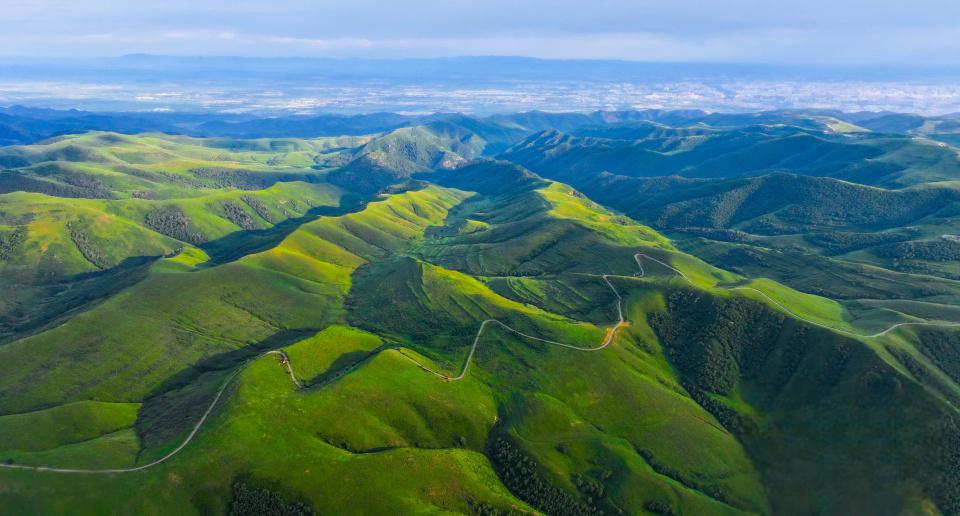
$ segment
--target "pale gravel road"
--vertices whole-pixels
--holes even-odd
[[[509,331],[527,339],[579,351],[589,352],[602,350],[611,344],[617,332],[627,324],[623,316],[622,297],[609,279],[609,275],[601,275],[603,279],[614,293],[617,299],[618,322],[606,330],[604,338],[597,347],[583,347],[536,337],[519,331],[496,319],[487,319],[481,323],[465,362],[457,376],[450,376],[427,367],[409,355],[398,349],[398,353],[425,371],[448,381],[457,381],[465,378],[485,329],[491,324],[495,324]],[[169,453],[154,461],[140,466],[125,468],[99,469],[82,469],[12,464],[0,464],[0,468],[45,472],[75,474],[107,474],[128,473],[142,471],[162,463],[179,453],[191,442],[210,415],[229,384],[252,360],[239,367],[226,379],[203,414],[183,442]],[[882,331],[874,334],[867,335],[836,328],[805,318],[760,290],[750,287],[717,287],[724,290],[742,290],[756,292],[792,316],[807,323],[839,333],[860,338],[879,338],[901,327],[919,326],[960,327],[960,323],[940,322],[913,322],[897,323]],[[637,253],[633,256],[639,268],[638,277],[646,276],[641,262],[641,258],[655,262],[673,271],[690,284],[695,284],[685,273],[669,264],[645,254]],[[259,358],[269,355],[278,355],[283,361],[292,382],[298,388],[304,387],[295,375],[288,357],[282,350],[271,350],[255,358]]]

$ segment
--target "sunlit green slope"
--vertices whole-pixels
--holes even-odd
[[[463,121],[453,125],[402,129],[366,140],[195,140],[165,136],[119,137],[97,133],[9,151],[17,175],[67,185],[73,172],[98,179],[109,195],[53,189],[2,194],[0,273],[24,287],[9,287],[7,339],[0,347],[0,463],[0,507],[15,513],[224,513],[248,503],[280,503],[321,513],[772,514],[890,514],[959,511],[960,385],[957,330],[931,326],[889,327],[899,322],[941,322],[944,306],[855,305],[797,291],[742,267],[733,272],[712,266],[650,228],[595,202],[570,185],[546,180],[513,163],[484,160],[456,165],[501,136],[471,138]],[[326,182],[320,167],[377,160],[383,170],[349,166],[337,172],[373,175],[364,199]],[[163,175],[149,187],[159,195],[134,195],[144,176],[125,172],[117,160]],[[957,294],[948,280],[934,278],[915,287],[942,301]],[[680,244],[713,262],[724,251],[684,239]],[[242,172],[205,176],[196,166],[222,161]],[[40,175],[36,168],[49,161],[90,170]],[[903,288],[885,271],[876,288]],[[854,288],[852,274],[823,288]],[[81,473],[16,468],[80,468]]]
[[[790,289],[775,281],[724,271],[680,250],[663,235],[585,197],[569,185],[547,181],[512,163],[482,161],[415,177],[349,210],[303,214],[249,228],[225,226],[210,242],[193,242],[151,228],[138,203],[172,203],[215,229],[217,202],[248,194],[231,188],[194,197],[159,200],[77,200],[67,216],[119,224],[135,233],[118,240],[155,245],[162,257],[139,264],[134,278],[53,323],[0,344],[0,458],[6,465],[88,469],[82,473],[0,468],[0,505],[16,513],[224,513],[244,502],[238,494],[252,486],[254,496],[312,508],[316,513],[777,514],[888,514],[959,511],[960,379],[956,365],[957,330],[916,326],[877,335],[894,323],[910,320],[897,311],[872,312]],[[336,205],[344,193],[324,183],[286,182],[253,192],[275,207],[288,195],[314,195],[314,206]],[[77,250],[76,264],[87,263],[64,220],[48,240]],[[68,205],[41,194],[10,193],[20,203]],[[119,256],[141,256],[140,248],[96,240]],[[24,210],[58,222],[60,208]],[[28,267],[35,253],[21,253],[19,267]],[[100,473],[94,470],[139,468],[143,470]]]
[[[226,249],[234,253],[237,242],[229,236],[254,230],[281,233],[285,222],[308,217],[320,208],[348,204],[341,189],[322,182],[317,169],[357,139],[296,140],[258,140],[196,139],[165,135],[128,136],[108,133],[64,136],[46,143],[0,150],[0,226],[0,308],[0,340],[49,326],[73,311],[85,308],[143,277],[145,264],[158,257],[171,255],[186,247],[201,246],[217,260]]]

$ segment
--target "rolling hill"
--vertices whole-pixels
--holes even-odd
[[[499,154],[500,158],[518,163],[537,173],[560,180],[606,173],[630,177],[676,176],[705,179],[756,176],[774,172],[786,172],[818,177],[831,177],[875,186],[898,187],[926,182],[957,180],[958,159],[956,151],[941,143],[901,136],[866,133],[840,133],[789,126],[765,125],[738,128],[679,137],[670,134],[663,136],[655,132],[638,139],[616,127],[592,132],[603,136],[575,136],[552,130],[537,133]]]
[[[675,129],[655,128],[649,125],[632,129],[615,125],[587,130],[595,136],[575,136],[554,132],[538,133],[500,154],[497,158],[520,164],[550,179],[567,182],[594,199],[675,237],[682,248],[710,257],[713,264],[747,274],[771,277],[807,292],[849,300],[851,304],[904,310],[909,314],[950,313],[955,300],[953,282],[960,278],[955,259],[957,226],[956,150],[943,144],[904,135],[857,132],[853,136],[780,125],[724,129],[695,126],[699,132],[690,135]],[[826,274],[831,281],[818,280]]]
[[[308,139],[128,135],[94,132],[0,150],[0,278],[0,506],[11,513],[228,513],[703,514],[960,514],[960,284],[949,276],[956,260],[943,234],[955,232],[956,185],[937,180],[956,171],[948,148],[906,136],[866,134],[869,116],[788,112],[745,115],[651,111],[591,114],[439,115],[367,135]],[[857,127],[851,138],[828,128],[844,120]],[[857,181],[866,170],[884,172],[868,184]]]

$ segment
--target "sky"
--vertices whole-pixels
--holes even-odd
[[[642,61],[741,62],[792,64],[907,65],[960,67],[960,2],[953,0],[655,0],[435,0],[171,0],[142,2],[125,0],[0,0],[0,57],[103,57],[139,53],[174,55],[294,56],[387,58],[477,55],[518,55],[544,58],[619,59]]]

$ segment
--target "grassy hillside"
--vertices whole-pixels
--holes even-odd
[[[359,146],[365,138],[331,138],[315,140],[280,139],[262,140],[197,139],[159,134],[134,136],[95,132],[81,135],[68,135],[34,145],[0,149],[0,165],[5,169],[0,176],[0,193],[20,190],[74,198],[123,198],[164,199],[201,196],[214,190],[233,189],[252,190],[265,188],[282,181],[319,181],[322,168],[330,168],[329,162],[337,163],[340,150]]]
[[[101,182],[110,196],[17,192],[0,194],[0,273],[4,279],[7,332],[0,350],[0,464],[97,469],[147,466],[138,472],[72,474],[0,467],[0,505],[14,513],[222,513],[266,505],[316,513],[611,514],[946,514],[960,513],[960,355],[957,329],[913,325],[873,336],[896,322],[959,320],[960,287],[944,273],[952,266],[952,246],[927,244],[951,227],[955,190],[950,184],[884,189],[811,176],[780,174],[710,181],[629,177],[567,170],[577,185],[554,182],[513,162],[473,159],[536,125],[565,124],[599,143],[603,126],[648,152],[668,157],[701,152],[721,159],[723,145],[747,147],[762,139],[774,149],[818,139],[828,142],[798,153],[793,163],[827,150],[819,166],[880,141],[820,134],[839,119],[824,112],[804,127],[722,128],[756,118],[651,112],[636,114],[499,116],[484,121],[452,116],[366,138],[337,140],[196,140],[166,136],[118,137],[90,134],[8,153],[38,162],[16,164],[17,174],[47,182],[31,169],[49,161],[92,176],[112,174],[119,156],[152,146],[165,179],[149,186],[157,197],[134,195],[127,178]],[[180,182],[197,173],[172,167],[168,152],[192,163],[214,161],[211,151],[245,172],[204,178],[283,177],[270,184]],[[917,274],[923,263],[941,264],[940,277]],[[637,218],[678,231],[672,241]]]
[[[46,325],[71,310],[79,309],[143,277],[143,266],[156,258],[173,255],[185,248],[200,246],[219,252],[218,241],[232,235],[271,227],[286,220],[307,217],[315,207],[338,205],[342,193],[330,184],[279,183],[260,191],[228,191],[195,198],[162,201],[132,200],[66,199],[39,194],[19,192],[0,195],[0,273],[6,279],[0,286],[0,339]]]
[[[281,234],[292,221],[307,220],[320,209],[349,204],[340,189],[322,181],[318,167],[342,154],[344,146],[358,145],[364,138],[331,138],[319,140],[274,139],[266,140],[199,139],[157,134],[131,136],[108,133],[63,136],[40,144],[0,149],[0,162],[8,169],[0,171],[0,196],[0,272],[5,280],[0,286],[0,341],[47,327],[78,310],[82,310],[144,278],[146,265],[160,256],[171,256],[186,248],[201,246],[218,261],[226,250],[232,255],[249,241]]]
[[[352,153],[350,162],[330,174],[330,179],[333,183],[363,192],[374,192],[390,185],[402,182],[413,174],[452,168],[478,156],[483,152],[486,142],[481,136],[451,121],[443,121],[427,125],[401,128],[375,137]]]
[[[587,192],[659,228],[717,240],[779,248],[797,247],[812,250],[830,256],[878,265],[899,271],[936,275],[953,279],[960,278],[950,265],[957,255],[951,235],[960,232],[955,215],[960,209],[960,192],[953,183],[933,183],[897,190],[889,190],[830,179],[781,174],[774,174],[756,178],[712,181],[692,181],[676,179],[625,180],[607,177],[582,185]]]
[[[393,349],[435,365],[457,367],[480,320],[495,315],[523,329],[589,345],[603,334],[592,322],[571,320],[500,296],[476,279],[401,255],[438,246],[445,237],[423,235],[428,223],[443,227],[449,209],[466,195],[431,187],[393,196],[352,215],[322,218],[301,227],[274,249],[211,268],[191,270],[171,261],[155,265],[151,278],[55,330],[6,345],[8,388],[19,391],[5,410],[22,410],[87,397],[144,396],[136,432],[151,445],[139,453],[141,464],[169,450],[186,431],[163,430],[182,423],[175,406],[189,413],[216,376],[243,357],[229,346],[247,334],[252,341],[240,349],[259,348],[256,321],[271,322],[289,331],[299,328],[294,320],[299,312],[321,327],[327,317],[363,326],[378,337],[332,327],[289,348],[288,354],[307,387],[299,392],[267,357],[257,360],[238,377],[236,391],[190,450],[150,473],[134,505],[107,494],[90,507],[147,507],[216,508],[229,504],[230,484],[237,478],[251,478],[328,511],[382,507],[437,508],[462,511],[540,506],[557,495],[588,511],[622,506],[634,513],[655,498],[679,507],[734,513],[740,508],[757,511],[767,506],[751,464],[732,437],[718,431],[703,409],[673,389],[643,380],[647,376],[670,378],[661,357],[642,367],[626,335],[622,352],[592,354],[590,369],[610,369],[615,378],[688,415],[689,423],[653,416],[664,409],[644,408],[651,422],[637,427],[638,398],[632,409],[606,411],[598,400],[617,398],[617,386],[604,387],[585,400],[579,394],[592,374],[557,383],[562,371],[574,371],[569,352],[531,344],[497,331],[478,353],[476,371],[461,383],[442,382]],[[86,348],[83,359],[72,355],[70,371],[56,367],[59,342],[75,341],[85,326],[112,329],[96,335],[130,335],[124,328],[98,321],[118,309],[156,345],[161,329],[144,329],[139,312],[188,326],[197,336],[157,355],[147,374],[129,368],[146,362],[141,353],[131,365],[122,363],[141,344],[113,341]],[[321,477],[365,476],[402,460],[396,477],[384,478],[380,499],[361,502],[327,481],[325,487],[285,473],[293,459]],[[542,198],[541,216],[588,227],[606,214],[560,185],[530,192]],[[510,456],[498,455],[493,446],[522,436],[535,442],[559,436],[542,423],[559,417],[575,427],[585,418],[601,421],[612,430],[577,437],[571,434],[547,449],[515,442]],[[642,435],[663,436],[644,445],[661,461],[702,480],[684,485],[660,474],[622,438],[645,427]],[[542,482],[521,501],[503,483],[517,453],[530,457]],[[173,316],[156,313],[166,288],[175,288],[181,299],[210,299],[211,288],[226,302],[216,315],[184,305]],[[678,455],[667,438],[676,424],[716,450],[718,460],[706,462]],[[133,374],[113,375],[94,389],[70,383],[84,371],[93,373],[108,355],[110,366]],[[318,292],[313,300],[264,298],[269,292],[285,295],[276,282],[282,277]],[[130,485],[85,476],[82,489],[131,489]],[[271,451],[236,455],[267,431]],[[248,290],[258,292],[257,305],[246,302],[228,278],[242,278]],[[172,471],[183,485],[197,485],[205,495],[191,495],[192,488],[171,492],[166,481]],[[70,497],[83,495],[52,478],[39,486]],[[630,224],[621,230],[663,244],[650,230]],[[15,508],[27,503],[13,479],[9,501]],[[590,465],[595,453],[608,457],[604,469]],[[179,368],[187,368],[165,384],[156,381]],[[598,496],[595,485],[610,484],[610,495]],[[156,292],[140,309],[130,302]],[[418,491],[417,482],[448,488]],[[257,318],[245,322],[234,306]],[[48,508],[58,507],[66,498],[53,497]],[[215,348],[219,354],[205,361],[199,360]],[[15,461],[28,461],[25,455],[7,454]],[[568,449],[557,456],[561,444],[571,439]],[[29,347],[29,360],[16,359]],[[346,306],[340,297],[349,289]]]
[[[739,299],[721,300],[693,292],[676,292],[667,297],[668,315],[655,315],[651,320],[693,393],[729,428],[735,428],[766,478],[775,512],[802,513],[813,511],[871,513],[920,509],[928,496],[946,513],[956,512],[955,471],[957,428],[956,405],[938,397],[919,395],[925,388],[923,379],[907,380],[893,363],[886,362],[867,346],[843,337],[782,320],[782,315],[770,315]],[[889,485],[889,489],[877,492],[876,485]],[[806,496],[812,490],[819,494],[815,497]],[[928,369],[918,365],[917,374]],[[922,420],[938,424],[917,424]],[[955,383],[947,391],[955,392]]]
[[[92,396],[111,401],[139,401],[181,369],[219,355],[229,364],[245,357],[243,353],[228,354],[273,339],[288,339],[300,332],[322,327],[337,316],[337,305],[349,286],[349,272],[371,257],[377,257],[415,236],[460,198],[455,194],[430,189],[393,197],[390,204],[372,204],[366,210],[339,218],[322,218],[301,227],[273,249],[218,266],[197,269],[166,259],[153,266],[145,279],[87,311],[50,330],[2,346],[0,353],[9,358],[0,390],[16,390],[17,396],[4,396],[3,411],[21,411]],[[80,356],[62,354],[65,343],[84,349]],[[420,214],[404,210],[415,202]],[[223,368],[215,358],[207,368]],[[39,380],[23,385],[24,377]]]
[[[953,182],[924,183],[900,189],[888,189],[836,179],[778,172],[749,178],[717,179],[693,179],[677,177],[646,178],[576,169],[576,165],[563,165],[555,177],[565,179],[594,199],[680,238],[685,248],[724,268],[731,268],[750,276],[768,276],[808,292],[848,300],[849,309],[896,317],[896,312],[928,318],[933,312],[948,320],[956,320],[949,306],[956,302],[954,281],[960,279],[954,235],[960,232],[955,216],[960,206],[958,191]],[[559,160],[564,154],[589,152],[572,145],[560,144],[546,155],[548,160]],[[894,305],[881,301],[891,299],[908,301]],[[509,151],[503,157],[514,158]]]
[[[682,176],[689,178],[724,178],[762,175],[773,172],[787,172],[820,177],[830,177],[879,186],[898,187],[926,182],[956,180],[959,162],[956,151],[935,142],[894,135],[875,135],[867,133],[845,134],[787,126],[773,125],[746,127],[691,135],[677,140],[675,136],[658,137],[652,134],[636,140],[632,134],[600,130],[593,133],[604,136],[577,137],[554,131],[546,131],[533,135],[502,153],[501,158],[520,164],[548,178],[574,183],[574,178],[594,176],[605,172],[630,177]]]

